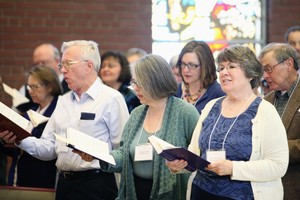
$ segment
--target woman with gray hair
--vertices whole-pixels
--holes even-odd
[[[274,106],[260,97],[255,95],[252,89],[258,85],[263,74],[263,70],[253,51],[247,47],[238,45],[228,47],[222,50],[219,54],[216,59],[218,66],[219,78],[221,86],[226,96],[210,101],[205,107],[194,131],[192,141],[188,149],[212,163],[204,170],[198,170],[192,185],[191,199],[273,199],[283,200],[283,187],[281,182],[281,178],[286,173],[288,162],[288,147],[285,129],[277,112]],[[168,166],[173,173],[180,171],[188,164],[183,160],[178,161],[167,162]]]
[[[117,199],[124,199],[137,200],[151,199],[182,200],[186,198],[187,181],[189,174],[171,174],[165,164],[165,160],[157,154],[153,154],[153,150],[148,140],[148,136],[155,135],[163,140],[176,146],[186,147],[190,142],[193,131],[198,120],[199,115],[197,111],[193,106],[182,100],[173,96],[177,88],[177,84],[168,63],[161,56],[149,54],[135,63],[132,69],[133,78],[131,83],[142,105],[133,110],[123,132],[121,146],[120,148],[111,152],[116,162],[116,166],[109,165],[105,163],[101,162],[101,166],[103,170],[113,172],[121,172],[121,179],[119,193]],[[82,157],[87,160],[93,160],[89,155],[83,155]]]

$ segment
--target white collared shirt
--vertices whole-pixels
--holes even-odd
[[[35,157],[44,160],[50,160],[57,157],[56,165],[59,170],[70,171],[79,171],[96,168],[100,168],[98,160],[94,160],[91,162],[84,162],[79,155],[72,152],[72,149],[66,146],[66,144],[55,140],[54,132],[66,138],[66,129],[71,127],[99,139],[108,143],[111,149],[118,148],[123,129],[129,117],[128,110],[123,96],[117,91],[101,83],[100,79],[98,77],[91,87],[79,98],[75,92],[71,92],[59,97],[56,108],[46,126],[40,139],[33,137],[29,137],[23,140],[19,146],[19,147]],[[90,116],[94,115],[94,119],[81,119],[82,113],[86,113]]]

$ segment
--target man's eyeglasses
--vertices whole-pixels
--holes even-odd
[[[281,64],[288,59],[285,59],[281,61],[274,65],[270,67],[263,67],[263,71],[269,74],[271,74],[273,71],[274,67],[275,67]]]
[[[133,88],[135,86],[139,87],[139,86],[135,80],[133,79],[131,79],[130,84]]]
[[[73,61],[65,60],[67,61],[63,61],[60,63],[58,65],[59,70],[61,71],[63,67],[64,67],[66,71],[69,71],[72,65],[76,64],[80,62],[83,62],[81,61]]]
[[[195,68],[200,67],[200,64],[187,63],[181,62],[180,66],[178,67],[182,68],[187,67],[189,69],[197,69]]]
[[[44,85],[40,83],[38,84],[33,84],[29,85],[31,84],[26,84],[26,88],[27,90],[31,90],[34,91],[43,86]]]

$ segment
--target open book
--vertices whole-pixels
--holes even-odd
[[[67,131],[67,138],[57,134],[55,134],[57,140],[64,142],[68,145],[67,146],[73,149],[79,150],[88,154],[96,158],[114,165],[116,164],[114,159],[111,155],[110,156],[108,143],[105,142],[91,136],[72,128],[68,128]]]
[[[30,133],[33,127],[29,120],[28,120],[7,106],[1,102],[0,103],[0,131],[3,131],[8,130],[14,132],[14,133],[17,137],[18,142],[19,141],[29,136],[31,136],[31,133]]]
[[[194,171],[197,169],[205,170],[204,169],[211,163],[206,160],[193,153],[185,148],[181,147],[176,147],[173,145],[153,135],[148,138],[150,142],[158,154],[162,157],[169,161],[170,161],[178,159],[182,159],[188,162],[188,164],[185,168],[190,171]]]
[[[28,110],[27,113],[29,117],[30,121],[25,118],[1,102],[0,103],[0,131],[8,130],[13,132],[17,137],[17,140],[20,141],[29,136],[33,136],[31,134],[32,129],[42,123],[47,122],[49,118],[42,115],[32,110]]]
[[[45,116],[40,114],[37,112],[30,109],[30,110],[27,111],[27,113],[31,122],[33,126],[33,127],[37,127],[38,125],[48,121],[49,119],[49,117],[45,117]]]
[[[28,103],[30,100],[27,98],[17,90],[14,88],[9,87],[9,86],[4,83],[3,82],[3,87],[4,91],[12,97],[13,108],[14,107],[16,107],[24,103]]]

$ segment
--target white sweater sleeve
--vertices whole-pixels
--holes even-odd
[[[251,181],[262,182],[275,180],[283,176],[286,172],[288,164],[288,160],[289,154],[286,132],[283,124],[274,106],[264,100],[260,103],[256,117],[252,121],[253,124],[252,129],[252,152],[250,160],[246,162],[242,161],[233,161],[233,169],[232,180],[238,180]]]

